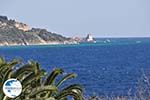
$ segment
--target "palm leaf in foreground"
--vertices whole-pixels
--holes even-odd
[[[68,86],[64,86],[67,88],[63,88],[63,86],[60,90],[58,87],[60,87],[63,83],[69,79],[75,78],[77,76],[73,73],[71,73],[64,76],[64,75],[63,74],[64,71],[63,70],[58,68],[53,70],[50,74],[46,74],[46,72],[42,69],[41,69],[39,64],[37,62],[31,61],[26,64],[19,66],[17,65],[20,64],[20,61],[16,60],[12,60],[11,62],[7,62],[2,58],[0,58],[0,84],[2,87],[2,85],[6,80],[10,78],[14,78],[18,79],[21,83],[23,88],[21,95],[11,100],[64,100],[64,99],[66,100],[68,96],[73,96],[71,97],[75,99],[73,100],[82,100],[82,89],[80,85],[76,84],[75,84]],[[0,89],[0,100],[9,100],[9,98],[3,94],[2,88],[1,86]],[[63,76],[60,80],[60,78],[57,79],[57,76],[59,76],[61,75]]]

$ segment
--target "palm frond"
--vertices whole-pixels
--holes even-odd
[[[35,96],[40,93],[43,93],[44,91],[48,91],[52,92],[50,91],[57,92],[57,90],[58,92],[57,87],[53,86],[48,85],[50,86],[45,86],[35,87],[37,88],[33,89],[32,94],[29,95],[30,99],[31,98]]]
[[[69,79],[77,77],[75,76],[77,75],[73,73],[69,73],[71,74],[68,74],[59,81],[56,85],[56,87],[58,87],[64,82]]]
[[[63,70],[61,69],[54,69],[51,73],[47,78],[44,83],[44,85],[51,85],[55,80],[55,79],[58,75],[63,73]]]

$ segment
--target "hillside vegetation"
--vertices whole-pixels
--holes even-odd
[[[23,23],[18,22],[14,20],[9,19],[5,16],[0,16],[0,45],[30,45],[47,44],[63,44],[69,42],[69,38],[67,38],[58,34],[50,32],[49,32],[45,29],[35,28],[31,28],[30,30],[29,26]]]

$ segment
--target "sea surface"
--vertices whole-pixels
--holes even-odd
[[[87,95],[127,95],[129,90],[130,90],[131,94],[135,94],[134,93],[138,84],[138,81],[140,77],[141,77],[143,72],[147,75],[150,75],[150,38],[113,38],[105,39],[107,38],[103,38],[99,39],[95,39],[98,41],[95,43],[84,43],[73,45],[59,45],[29,46],[18,46],[4,47],[0,47],[0,56],[4,56],[6,60],[9,60],[13,58],[21,58],[24,62],[28,62],[26,61],[31,59],[39,62],[42,67],[43,68],[48,72],[49,72],[54,68],[62,68],[64,69],[66,73],[70,73],[74,72],[78,75],[76,79],[70,80],[63,85],[74,83],[80,83],[84,88],[84,94]]]

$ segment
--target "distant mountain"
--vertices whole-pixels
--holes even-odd
[[[0,44],[1,46],[8,45],[32,45],[49,44],[61,44],[70,43],[70,38],[67,38],[58,34],[50,32],[49,33],[46,29],[34,28],[30,29],[28,25],[24,24],[25,23],[18,22],[14,20],[9,19],[5,16],[0,16]]]

